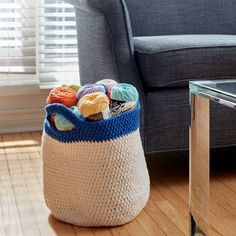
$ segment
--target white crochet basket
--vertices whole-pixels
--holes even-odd
[[[54,216],[60,220],[80,226],[113,226],[125,224],[133,219],[141,212],[149,198],[150,183],[139,131],[139,127],[140,105],[134,110],[122,114],[108,120],[96,122],[81,121],[68,109],[64,106],[59,104],[54,104],[46,107],[47,115],[45,122],[42,140],[43,171],[44,183],[44,196],[48,207]],[[51,126],[47,118],[51,113],[60,113],[77,126],[76,130],[60,132]]]

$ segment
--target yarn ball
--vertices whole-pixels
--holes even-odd
[[[111,94],[112,88],[115,86],[108,88],[107,93],[108,98],[111,100]]]
[[[106,79],[102,79],[104,80],[101,80],[97,82],[96,83],[96,84],[100,84],[105,86],[107,89],[108,90],[112,88],[113,86],[117,85],[117,82],[114,80]]]
[[[107,96],[104,93],[100,92],[94,92],[96,93],[91,93],[84,96],[80,99],[78,103],[78,107],[83,116],[86,117],[102,112],[104,110],[109,107],[109,100]]]
[[[77,106],[73,106],[69,109],[71,110],[72,110],[72,111],[80,120],[84,120],[84,119],[80,111]]]
[[[103,115],[100,111],[100,113],[96,114],[86,117],[87,120],[92,121],[96,121],[103,120]]]
[[[120,83],[112,87],[110,94],[111,99],[120,101],[131,102],[137,102],[139,98],[139,95],[137,89],[133,86],[129,84],[124,83]]]
[[[76,126],[61,114],[57,113],[58,114],[55,114],[54,118],[55,126],[58,130],[63,131],[70,131],[75,129],[76,127]],[[79,118],[77,119],[84,120],[84,118],[83,117],[77,106],[73,106],[69,109]]]
[[[55,125],[58,130],[63,131],[71,131],[75,129],[77,127],[74,124],[67,119],[61,114],[57,113],[55,117]]]
[[[63,85],[60,87],[68,87],[76,91],[77,93],[78,91],[81,87],[80,85],[71,84],[73,85]]]
[[[58,103],[64,104],[65,106],[69,107],[73,106],[77,104],[76,91],[68,87],[60,87],[52,89],[46,101],[47,104]]]
[[[77,99],[79,100],[84,96],[88,94],[94,93],[96,92],[100,92],[106,94],[106,87],[105,89],[104,85],[96,84],[89,84],[82,86],[79,90],[77,94]]]

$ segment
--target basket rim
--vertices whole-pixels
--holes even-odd
[[[45,109],[46,115],[44,122],[44,131],[52,138],[62,142],[92,141],[96,142],[107,141],[115,139],[123,136],[133,132],[139,129],[140,116],[140,112],[141,106],[139,102],[137,107],[130,111],[125,112],[116,116],[106,120],[96,121],[88,121],[79,119],[70,109],[65,106],[61,104],[53,104],[47,105]],[[53,127],[49,122],[48,117],[54,113],[59,113],[65,116],[69,120],[76,126],[75,130],[69,131],[60,131]]]

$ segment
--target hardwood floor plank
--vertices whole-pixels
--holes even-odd
[[[219,203],[223,201],[220,200],[224,199],[224,203],[222,206],[227,212],[227,214],[230,213],[229,217],[236,216],[236,194],[231,189],[227,187],[223,184],[215,179],[213,179],[211,183],[211,185],[214,190],[215,191],[211,191],[211,197],[215,199],[215,201]]]
[[[4,225],[3,209],[1,208],[3,208],[2,204],[2,200],[1,189],[0,191],[0,235],[5,236]],[[2,169],[0,169],[0,184],[2,183],[2,179],[1,177],[4,175]],[[0,161],[0,165],[1,167],[1,163]]]
[[[152,185],[153,193],[153,194],[158,194],[162,195],[164,199],[168,200],[175,208],[178,212],[180,214],[184,217],[184,219],[188,221],[189,218],[188,203],[186,202],[181,198],[173,192],[173,190],[169,188],[166,184],[161,181],[159,181],[158,184],[156,183]]]
[[[47,236],[59,235],[66,236],[94,236],[98,235],[107,236],[141,236],[150,235],[157,236],[168,235],[172,236],[184,235],[188,236],[188,155],[177,152],[168,154],[158,154],[153,157],[147,159],[151,178],[151,194],[150,199],[144,210],[135,220],[123,226],[118,227],[100,228],[86,228],[74,226],[59,221],[52,216],[46,206],[43,196],[42,161],[40,153],[41,132],[29,132],[25,133],[9,134],[0,135],[0,236],[36,235]],[[210,221],[211,225],[210,232],[210,236],[236,236],[236,162],[226,158],[219,157],[216,161],[217,165],[212,166],[211,190]],[[226,156],[230,156],[229,152]]]
[[[55,232],[57,236],[76,236],[76,233],[73,228],[72,225],[64,223],[58,220],[51,214],[50,213],[48,220],[50,225]]]
[[[116,227],[111,227],[110,230],[113,236],[130,236],[130,235],[127,230],[124,226],[120,226]]]
[[[153,201],[151,198],[145,207],[145,210],[150,216],[154,221],[162,230],[166,235],[177,235],[175,236],[183,235],[177,228],[170,220],[160,209]]]
[[[21,222],[22,229],[24,235],[29,236],[33,235],[37,236],[41,235],[35,218],[35,213],[32,206],[31,202],[28,199],[29,194],[28,190],[25,185],[24,178],[23,174],[21,173],[19,174],[12,174],[11,177],[12,183],[13,185],[15,198],[18,211]]]
[[[144,236],[148,235],[144,229],[135,218],[133,221],[128,223],[124,226],[130,235],[140,235]]]
[[[73,226],[73,228],[77,236],[94,236],[92,229],[90,228],[81,227]]]
[[[93,231],[94,236],[112,236],[112,234],[109,228],[104,228],[106,227],[102,228],[104,227],[100,228],[94,228],[92,229]]]
[[[233,233],[231,231],[227,229],[224,232],[224,228],[222,231],[222,226],[220,214],[221,215],[225,212],[221,210],[221,206],[215,203],[215,201],[211,201],[211,213],[210,218],[212,226],[213,227],[220,231],[218,232],[210,227],[210,235],[224,235],[225,232],[227,236]],[[180,197],[183,196],[188,196],[188,186],[189,185],[185,184],[180,187],[179,185],[171,184],[170,185],[168,181],[165,183],[168,188],[170,188],[170,191],[173,191],[173,196],[180,201],[184,202],[185,206],[181,204],[183,208],[182,210],[183,214],[184,215],[185,215],[187,211],[188,214],[188,201],[184,201],[183,198]],[[162,189],[163,184],[158,185],[159,182],[165,182],[166,178],[162,176],[157,176],[158,182],[155,184],[160,188]],[[172,205],[176,207],[174,208],[178,208],[179,204],[176,203]],[[179,178],[179,181],[182,182],[182,178]],[[163,196],[168,199],[170,198],[166,197],[163,193]],[[174,181],[175,183],[175,179],[171,179]],[[164,192],[162,191],[158,191],[162,193]],[[153,191],[156,191],[156,187],[155,190]],[[218,233],[221,232],[222,234]]]
[[[34,157],[34,152],[31,152],[34,150],[29,150],[32,151],[28,153],[27,148],[27,146],[23,145],[19,151],[18,149],[19,161],[24,174],[25,184],[27,187],[29,192],[29,196],[28,199],[31,203],[33,207],[33,209],[35,213],[36,219],[40,232],[41,235],[49,236],[51,235],[55,235],[56,230],[47,226],[50,226],[49,222],[51,218],[50,217],[50,211],[45,207],[45,203],[43,195],[42,172],[42,163],[41,158],[33,159],[32,161],[31,156],[33,155]],[[56,221],[57,221],[55,218],[55,223],[53,220],[52,222],[56,224],[51,224],[57,226]],[[24,141],[26,136],[22,136],[22,137]],[[37,157],[41,157],[39,156],[36,154]],[[36,153],[38,153],[37,151],[36,149]],[[71,225],[70,228],[72,227]]]
[[[0,184],[2,189],[3,181],[3,176],[8,174],[8,169],[7,162],[3,146],[2,135],[0,135]],[[0,192],[0,235],[5,236],[4,225],[5,225],[4,223],[3,206],[3,198],[1,189]]]
[[[16,200],[14,192],[13,183],[12,181],[10,167],[8,159],[8,154],[7,149],[3,148],[6,156],[7,162],[7,168],[9,172],[0,174],[1,181],[0,182],[1,183],[0,194],[1,198],[0,199],[0,203],[2,212],[5,235],[15,235],[19,236],[23,235],[23,231],[19,214],[17,208]],[[8,140],[5,135],[2,135],[2,142],[4,147],[5,147],[5,143],[9,141]]]
[[[0,198],[3,218],[3,223],[4,227],[5,235],[19,235],[19,236],[23,235],[23,232],[22,227],[20,222],[20,218],[18,212],[15,198],[14,194],[11,180],[10,176],[1,176],[1,191],[0,189],[1,196],[1,200]]]
[[[0,133],[0,157],[3,157],[1,158],[5,157],[5,144],[3,142],[3,137]]]
[[[161,210],[165,213],[180,230],[180,231],[186,235],[188,235],[189,229],[189,212],[188,203],[186,202],[172,191],[166,184],[162,182],[157,182],[161,184],[154,183],[152,186],[152,191],[153,198],[159,199],[160,204],[158,205]],[[171,209],[172,213],[168,211],[168,207],[173,209],[172,210]],[[177,222],[174,222],[176,218]],[[171,216],[173,214],[174,212],[174,216]]]
[[[4,225],[3,211],[2,210],[1,199],[0,201],[0,234],[1,236],[5,236]]]
[[[157,236],[162,236],[166,235],[161,229],[147,213],[146,211],[142,211],[140,215],[137,218],[137,220],[139,223],[144,229],[149,236],[154,236],[159,235]]]
[[[161,210],[170,220],[183,234],[187,234],[188,232],[188,225],[189,219],[184,217],[181,213],[177,211],[175,207],[177,206],[176,204],[174,208],[173,206],[166,198],[157,191],[156,191],[154,187],[153,187],[151,191],[152,199],[157,205]],[[186,210],[186,205],[185,208]],[[188,207],[187,208],[188,210]]]
[[[233,232],[231,226],[228,225],[223,218],[222,218],[218,215],[213,214],[215,213],[211,213],[210,218],[211,225],[215,230],[216,231],[220,234],[224,236],[234,236],[235,234],[235,232]]]
[[[163,212],[177,227],[184,235],[187,235],[189,231],[188,224],[189,226],[189,224],[188,220],[184,219],[184,218],[173,206],[169,201],[162,201],[157,203],[158,206]]]
[[[210,231],[208,232],[210,232],[210,236],[223,236],[221,234],[217,232],[214,228],[213,229],[211,225],[210,227]]]

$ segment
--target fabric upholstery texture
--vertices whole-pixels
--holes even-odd
[[[236,34],[236,5],[235,0],[159,0],[125,0],[129,13],[131,21],[133,36],[145,36],[164,35],[199,34]]]
[[[66,0],[75,6],[77,14],[77,20],[80,74],[81,84],[92,83],[100,79],[113,79],[117,81],[130,83],[138,89],[140,96],[142,107],[140,131],[142,135],[142,139],[146,153],[157,151],[181,149],[188,147],[188,129],[190,122],[189,115],[187,81],[195,79],[230,78],[235,78],[236,59],[235,55],[236,15],[236,4],[235,0],[137,0]],[[223,137],[222,144],[232,144],[233,135],[236,139],[236,130],[230,129],[233,119],[229,117],[233,112],[216,105],[216,120],[224,120],[227,115],[227,123],[220,125],[220,134],[223,130],[231,132]],[[147,54],[144,61],[143,55],[137,55],[137,45],[150,52],[154,50],[159,52]],[[180,129],[176,119],[178,119],[182,129],[182,142],[175,131]],[[142,36],[158,36],[158,45],[155,37],[143,40]],[[218,137],[218,130],[214,129],[213,137]],[[186,96],[181,93],[183,85],[185,89]],[[213,146],[220,144],[213,140]],[[134,43],[136,48],[136,57],[135,59]],[[166,118],[164,114],[173,114]],[[146,44],[144,40],[148,40],[150,44]],[[171,110],[166,113],[168,106]],[[169,90],[171,86],[173,95]],[[155,56],[151,61],[150,56]],[[160,108],[161,104],[166,107]]]
[[[189,149],[189,139],[188,132],[189,134],[190,117],[189,94],[188,88],[171,88],[167,89],[161,89],[157,91],[147,92],[147,105],[146,110],[148,114],[147,117],[147,136],[148,140],[146,149],[151,153],[158,151],[160,152],[174,150]],[[215,103],[211,103],[211,147],[230,146],[234,146],[236,142],[236,133],[234,127],[236,127],[236,110]]]
[[[172,36],[160,36],[138,37],[134,37],[134,44],[136,60],[142,79],[144,85],[148,87],[165,87],[188,86],[188,82],[192,80],[232,78],[236,78],[236,35],[176,35]]]

